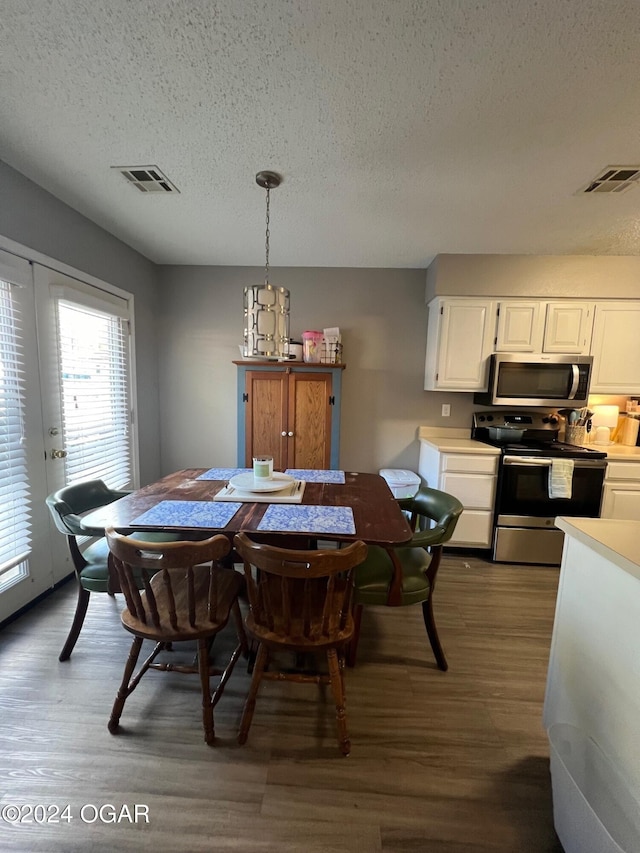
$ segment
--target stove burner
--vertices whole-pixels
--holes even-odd
[[[601,459],[607,458],[605,452],[557,441],[560,425],[560,418],[554,412],[546,413],[532,412],[524,414],[516,412],[476,412],[473,417],[471,438],[499,448],[503,454],[526,456]],[[523,431],[522,441],[506,444],[489,436],[491,427],[513,427],[516,423]]]

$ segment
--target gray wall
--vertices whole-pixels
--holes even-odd
[[[143,484],[157,479],[160,468],[158,402],[156,291],[156,266],[141,255],[69,207],[4,163],[0,160],[0,235],[134,294],[135,304],[138,410],[140,442],[140,476]]]
[[[439,254],[427,269],[426,301],[437,295],[464,296],[538,297],[545,298],[640,298],[640,257],[570,255],[560,256],[512,255],[465,255]]]
[[[429,420],[429,396],[423,389],[426,321],[424,294],[425,270],[285,268],[271,270],[270,281],[291,291],[291,333],[297,339],[303,330],[340,326],[344,348],[343,397],[340,466],[348,470],[375,471],[384,466],[416,468],[418,456],[417,427]],[[236,465],[236,367],[243,330],[243,287],[248,284],[259,284],[264,276],[262,268],[200,267],[161,267],[160,272],[161,309],[160,324],[160,395],[162,466],[165,473],[185,466]]]

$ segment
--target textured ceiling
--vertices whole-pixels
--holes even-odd
[[[621,194],[578,194],[605,165],[640,164],[640,5],[637,0],[281,0],[108,0],[0,0],[0,158],[149,258],[160,263],[252,265],[264,261],[264,192],[253,181],[258,169],[279,170],[285,181],[272,195],[271,263],[275,266],[425,267],[436,253],[640,254],[640,186]],[[143,195],[110,166],[158,165],[179,188],[180,196]]]

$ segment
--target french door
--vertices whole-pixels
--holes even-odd
[[[40,381],[39,377],[33,273],[31,264],[23,259],[0,251],[0,622],[53,584],[53,559],[50,546],[50,532],[48,514],[44,501],[47,491]]]
[[[101,479],[113,489],[133,488],[135,478],[134,434],[131,377],[131,322],[129,301],[123,297],[97,289],[80,281],[39,266],[35,271],[38,312],[38,330],[43,388],[43,412],[47,453],[47,481],[51,491],[66,485],[89,479]]]
[[[73,570],[64,537],[52,526],[45,503],[46,495],[69,483],[100,478],[111,488],[131,488],[136,481],[136,437],[133,423],[131,309],[129,299],[85,283],[48,268],[0,251],[0,622]]]

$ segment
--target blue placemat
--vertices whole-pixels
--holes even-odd
[[[249,468],[212,468],[195,478],[198,480],[227,480],[239,474],[253,471]]]
[[[285,473],[297,479],[304,480],[307,482],[326,483],[341,484],[345,484],[345,475],[344,471],[334,470],[306,469],[286,469]]]
[[[229,503],[214,503],[210,501],[175,501],[170,500],[161,502],[146,512],[131,521],[130,526],[140,525],[166,527],[211,528],[224,528],[242,504],[237,502]]]
[[[271,504],[267,509],[258,526],[260,531],[275,531],[317,533],[328,533],[354,535],[356,528],[351,507],[305,505],[301,506],[284,505],[275,505]]]

